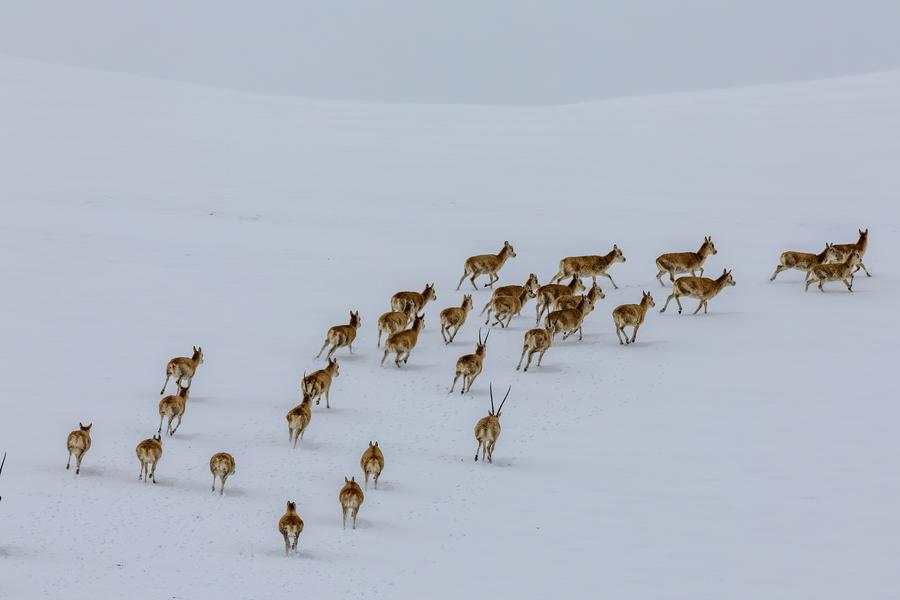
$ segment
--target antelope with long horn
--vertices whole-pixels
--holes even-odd
[[[736,285],[730,271],[724,269],[722,275],[714,280],[709,278],[688,276],[679,278],[673,282],[673,289],[660,312],[665,312],[670,301],[674,298],[678,306],[678,313],[682,314],[682,306],[680,302],[680,297],[684,296],[696,298],[700,301],[693,314],[697,314],[702,307],[706,315],[708,311],[707,306],[708,302],[727,286],[732,286]]]
[[[697,270],[702,277],[704,270],[703,266],[708,256],[718,254],[710,236],[705,236],[703,243],[697,252],[680,252],[663,254],[656,259],[656,265],[659,270],[656,277],[661,286],[665,287],[661,278],[663,274],[668,273],[670,281],[674,281],[677,274],[688,273],[695,277]]]
[[[158,434],[139,443],[136,448],[136,454],[141,466],[141,470],[139,474],[139,480],[143,479],[146,482],[152,479],[152,483],[156,484],[155,473],[157,464],[161,457],[163,452],[161,440],[161,436]]]
[[[224,486],[226,481],[229,476],[235,473],[236,469],[235,461],[232,455],[226,452],[218,452],[211,457],[209,464],[213,478],[211,491],[215,492],[215,484],[217,479],[221,480],[220,495],[224,495]]]
[[[553,343],[554,331],[552,326],[548,325],[543,328],[534,328],[525,333],[523,349],[516,370],[520,370],[526,351],[529,355],[525,366],[524,371],[527,372],[532,360],[534,354],[538,352],[538,359],[536,365],[540,367],[543,356]]]
[[[563,333],[563,341],[571,335],[578,331],[578,340],[582,340],[583,336],[582,330],[584,318],[593,310],[593,306],[585,295],[579,301],[575,308],[570,308],[554,311],[548,314],[545,320],[545,326],[550,329],[555,333]]]
[[[441,331],[442,336],[446,344],[452,343],[461,326],[465,323],[468,312],[472,310],[473,306],[472,295],[464,295],[462,303],[460,307],[451,307],[443,309],[440,313]],[[453,329],[452,334],[449,332]]]
[[[462,388],[460,393],[463,394],[471,389],[473,382],[482,371],[484,358],[486,351],[486,343],[490,333],[490,329],[484,339],[481,338],[481,332],[479,329],[478,342],[474,353],[462,356],[457,360],[454,380],[448,393],[452,393],[459,378],[463,378]]]
[[[79,429],[73,431],[68,435],[67,442],[67,447],[69,454],[66,469],[70,469],[70,462],[74,454],[76,461],[76,475],[80,473],[80,467],[84,454],[91,448],[91,436],[90,431],[93,423],[85,426],[79,421]]]
[[[479,255],[470,257],[465,261],[464,268],[464,272],[460,279],[456,289],[459,290],[462,283],[467,276],[471,276],[470,280],[474,289],[478,289],[475,281],[478,276],[486,274],[489,278],[489,282],[483,287],[492,287],[495,282],[499,280],[498,272],[510,257],[517,257],[513,247],[508,241],[505,241],[503,247],[497,255],[493,254]]]
[[[809,280],[809,271],[815,266],[821,264],[836,262],[840,255],[840,253],[833,244],[827,243],[825,249],[818,254],[793,251],[787,251],[782,253],[779,259],[779,263],[769,281],[773,281],[781,272],[792,269],[800,270],[806,272],[806,279]]]
[[[405,329],[414,319],[416,315],[416,311],[415,304],[408,300],[403,311],[392,311],[384,313],[378,318],[378,334],[377,347],[380,347],[380,343],[383,333],[389,336],[393,333]]]
[[[172,359],[167,363],[166,370],[166,378],[159,395],[164,395],[164,393],[170,377],[174,377],[177,385],[183,387],[190,387],[192,379],[199,365],[203,363],[203,355],[201,347],[193,347],[193,352],[191,358],[183,357],[177,357]],[[187,379],[187,384],[184,386],[183,379]]]
[[[842,281],[851,293],[854,278],[853,274],[860,263],[860,256],[857,250],[852,250],[849,254],[845,261],[838,263],[817,265],[809,271],[809,277],[806,282],[805,290],[808,291],[809,286],[813,283],[817,283],[820,291],[824,292],[823,286],[825,282],[832,281]]]
[[[308,395],[316,401],[316,405],[320,405],[320,400],[323,394],[326,399],[326,408],[330,408],[330,389],[333,379],[339,376],[339,367],[337,359],[330,358],[326,367],[304,376],[301,382],[301,392],[304,396]]]
[[[518,296],[499,296],[492,298],[485,323],[486,326],[490,321],[492,313],[495,319],[494,325],[500,324],[504,328],[509,326],[513,317],[519,315],[530,297],[534,297],[534,292],[529,288],[524,287]]]
[[[361,326],[361,319],[358,312],[350,311],[349,324],[333,326],[328,330],[325,341],[316,358],[319,358],[327,346],[331,343],[331,347],[327,354],[327,359],[331,359],[334,353],[338,348],[346,346],[352,355],[352,344],[356,337],[357,331]]]
[[[288,501],[285,514],[280,519],[278,524],[279,532],[283,535],[285,546],[285,555],[288,555],[291,550],[296,551],[299,537],[303,530],[304,526],[304,522],[299,516],[296,511],[296,504],[292,501]]]
[[[644,291],[642,297],[640,304],[627,304],[618,306],[612,313],[617,335],[621,344],[629,344],[635,342],[637,332],[644,321],[648,309],[655,306],[655,302],[649,292]],[[624,330],[626,326],[633,326],[633,333],[630,340]],[[624,334],[624,342],[621,335]]]
[[[408,302],[412,302],[415,308],[415,313],[417,314],[423,311],[428,302],[437,300],[434,283],[425,286],[422,292],[404,291],[398,292],[392,296],[390,304],[394,311],[403,311]]]
[[[607,271],[615,262],[626,262],[625,258],[618,246],[614,245],[613,249],[605,255],[578,256],[565,258],[560,261],[559,271],[550,282],[556,283],[566,277],[572,276],[585,277],[591,277],[596,285],[596,276],[603,276],[609,279],[615,289],[619,289]]]
[[[390,353],[395,353],[395,366],[400,369],[401,363],[407,363],[411,352],[416,346],[419,334],[425,326],[425,317],[422,315],[417,315],[410,328],[405,330],[394,333],[389,336],[386,342],[383,357],[381,361],[382,367],[387,357]]]
[[[481,452],[483,458],[492,464],[492,453],[497,440],[501,432],[501,428],[499,420],[503,406],[510,393],[511,385],[508,389],[500,406],[495,413],[492,391],[492,384],[489,384],[489,388],[491,404],[491,410],[489,414],[478,421],[475,427],[475,435],[478,445],[476,449],[475,460],[477,463],[479,452]]]
[[[345,484],[339,492],[339,500],[342,506],[343,522],[343,528],[346,529],[346,524],[348,513],[352,516],[352,528],[356,530],[356,524],[358,511],[364,500],[364,494],[361,488],[355,480],[355,476],[348,480],[345,476]]]
[[[523,285],[507,285],[492,289],[492,299],[499,296],[508,296],[519,297],[524,289],[529,289],[532,293],[530,297],[535,297],[540,286],[536,275],[532,272],[526,281]],[[484,314],[492,304],[490,300],[484,307],[480,314]]]
[[[298,438],[302,440],[305,430],[311,421],[312,411],[312,401],[311,387],[307,382],[306,373],[301,381],[301,385],[303,396],[301,403],[293,408],[287,413],[286,417],[289,429],[289,442],[292,446],[292,448],[296,448]]]
[[[871,276],[862,261],[867,249],[868,235],[868,229],[864,230],[860,229],[858,241],[852,244],[838,244],[834,246],[838,254],[830,261],[837,263],[846,261],[849,257],[851,252],[856,251],[858,255],[858,262],[853,272],[863,269],[867,276]]]
[[[376,440],[373,444],[370,440],[368,447],[361,456],[360,465],[365,477],[365,488],[367,489],[370,476],[374,478],[374,487],[377,489],[379,477],[384,467],[384,456]]]
[[[557,298],[564,296],[569,296],[578,294],[586,289],[578,276],[573,276],[569,283],[565,285],[552,283],[541,286],[537,291],[536,312],[536,324],[539,324],[541,318],[545,312],[550,312],[552,306]]]

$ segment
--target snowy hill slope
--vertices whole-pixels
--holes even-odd
[[[360,105],[269,97],[2,59],[0,63],[0,171],[3,344],[0,348],[0,446],[10,454],[0,482],[0,595],[11,598],[60,597],[205,598],[362,597],[544,597],[562,592],[628,598],[890,598],[898,588],[900,458],[892,368],[896,364],[900,171],[900,72],[802,84],[642,98],[542,109]],[[507,330],[491,333],[485,369],[469,397],[447,396],[456,357],[473,349],[479,319],[474,312],[452,347],[442,345],[436,315],[463,297],[454,289],[467,255],[498,251],[507,238],[519,253],[501,272],[501,283],[520,283],[533,271],[546,283],[563,255],[605,253],[617,242],[628,260],[610,270],[618,285],[586,320],[584,342],[561,341],[527,375],[514,370],[535,304]],[[615,340],[610,311],[650,290],[661,308],[667,293],[655,280],[654,258],[663,251],[694,250],[710,234],[720,252],[706,263],[710,275],[732,267],[737,284],[711,302],[709,316],[650,313],[635,346],[623,348]],[[156,486],[138,483],[134,445],[156,431],[158,393],[167,359],[187,352],[196,343],[206,352],[181,429],[165,443]],[[330,410],[317,406],[301,449],[289,450],[284,415],[299,400],[298,377],[324,364],[313,359],[328,326],[344,322],[350,309],[362,311],[363,324],[353,357],[342,351]],[[852,295],[836,284],[804,294],[798,271],[767,281],[783,249],[819,251],[825,241],[855,242],[857,227],[870,227],[869,278],[858,277]],[[393,292],[434,282],[438,291],[419,344],[406,368],[378,367],[375,322]],[[358,531],[341,531],[337,493],[369,441],[378,439],[387,459],[381,487],[367,494]],[[473,464],[475,421],[488,412],[487,382],[512,388],[493,465]],[[295,500],[306,523],[298,557],[285,558],[276,525],[287,499]],[[66,433],[92,420],[94,442],[79,477],[64,470]],[[208,457],[220,449],[234,453],[238,467],[223,498],[209,493]],[[490,296],[477,291],[476,312]]]

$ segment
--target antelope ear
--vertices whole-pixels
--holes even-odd
[[[345,483],[349,483],[349,481],[345,476]]]
[[[79,426],[80,428],[84,428],[84,425],[80,422],[79,421]]]
[[[193,353],[194,352],[198,351],[197,350],[197,347],[196,346],[192,346]]]
[[[354,482],[355,484],[355,476],[351,477],[351,482]]]
[[[618,250],[618,248],[617,244],[614,244],[614,245],[613,249],[616,250]]]
[[[92,427],[92,423],[91,423],[86,427],[89,431]]]
[[[378,441],[376,441],[374,445],[376,447],[378,447]]]

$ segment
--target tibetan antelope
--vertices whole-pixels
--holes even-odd
[[[404,291],[398,292],[392,296],[390,304],[394,311],[403,311],[408,302],[412,302],[415,308],[415,314],[421,313],[428,302],[437,300],[434,283],[427,285],[421,293],[409,291]]]
[[[560,310],[568,308],[575,308],[581,300],[582,295],[564,295],[556,298],[553,305],[553,310]],[[605,299],[605,295],[599,286],[594,283],[585,295],[592,307],[594,307],[598,299]]]
[[[346,529],[346,523],[348,512],[351,514],[353,522],[352,527],[355,531],[358,511],[364,500],[364,495],[363,491],[353,477],[348,480],[345,476],[345,483],[339,494],[339,499],[342,507],[343,521],[343,528]]]
[[[289,442],[295,449],[298,439],[302,440],[305,430],[311,421],[312,412],[311,391],[310,387],[306,382],[306,378],[304,374],[304,379],[300,382],[303,389],[303,397],[301,403],[293,408],[287,413],[286,417],[289,429]]]
[[[443,309],[440,313],[441,333],[446,345],[452,342],[461,327],[465,322],[468,312],[472,310],[473,306],[472,295],[464,295],[462,303],[460,307],[451,307]],[[452,327],[453,333],[449,334]]]
[[[850,292],[852,292],[853,279],[853,275],[860,263],[860,257],[858,251],[852,250],[845,261],[838,263],[817,265],[810,269],[809,273],[809,277],[806,282],[805,290],[808,291],[809,286],[813,283],[817,283],[820,291],[824,292],[823,283],[830,281],[842,281]]]
[[[177,357],[172,359],[167,363],[166,370],[166,378],[163,386],[160,392],[160,396],[164,394],[167,385],[170,377],[174,377],[177,385],[183,386],[182,380],[187,379],[187,387],[190,387],[192,379],[199,365],[204,363],[203,358],[202,348],[198,347],[193,347],[193,353],[190,358],[184,357]]]
[[[349,324],[332,326],[327,333],[325,341],[316,358],[319,358],[327,346],[331,343],[331,347],[326,355],[329,360],[338,348],[346,346],[352,355],[352,344],[355,339],[358,330],[361,326],[361,319],[358,312],[350,311],[350,315]]]
[[[378,336],[377,347],[380,347],[380,343],[383,332],[388,336],[398,331],[405,329],[414,319],[416,315],[416,311],[414,303],[407,301],[406,305],[403,311],[392,311],[384,313],[378,318]]]
[[[303,530],[304,526],[304,522],[299,516],[296,511],[296,504],[292,501],[288,501],[285,514],[279,519],[278,528],[284,539],[285,547],[285,556],[292,550],[296,551],[299,537]]]
[[[617,335],[621,344],[635,343],[637,331],[645,319],[647,310],[651,307],[655,307],[655,303],[650,293],[643,292],[642,299],[639,304],[627,304],[617,307],[612,313]],[[626,326],[633,326],[633,333],[630,341],[624,330]],[[624,342],[621,335],[624,334]]]
[[[528,359],[525,366],[524,371],[527,372],[534,354],[538,353],[537,367],[540,367],[544,353],[549,349],[552,344],[554,333],[553,328],[549,325],[542,328],[535,328],[528,331],[525,335],[523,349],[516,370],[520,370],[526,351],[528,354]]]
[[[683,273],[694,275],[697,270],[702,277],[704,270],[704,263],[708,256],[718,254],[710,236],[705,236],[704,241],[697,252],[687,252],[667,253],[660,256],[656,259],[656,265],[659,270],[656,277],[660,284],[664,287],[661,277],[665,272],[669,274],[670,281],[674,281],[675,275]]]
[[[614,287],[619,289],[607,271],[614,263],[627,261],[616,244],[613,248],[608,254],[601,256],[586,256],[568,257],[561,260],[558,272],[551,282],[556,283],[566,277],[572,276],[585,277],[592,277],[593,283],[596,283],[596,277],[600,275],[608,278]]]
[[[838,254],[831,262],[843,262],[847,260],[852,251],[857,251],[859,260],[853,273],[861,269],[865,272],[867,276],[871,276],[862,262],[862,259],[866,253],[868,236],[868,229],[864,230],[858,230],[859,234],[859,238],[857,242],[853,244],[838,244],[834,246]]]
[[[491,410],[488,415],[480,419],[477,423],[474,430],[478,445],[476,449],[475,460],[477,463],[479,451],[481,451],[482,459],[492,463],[492,455],[495,444],[500,435],[501,429],[499,418],[500,417],[502,408],[511,390],[511,385],[508,389],[500,406],[495,413],[492,391],[492,385],[489,385],[490,398],[491,402]]]
[[[149,439],[146,439],[138,444],[136,448],[136,454],[141,464],[141,470],[139,474],[139,480],[143,479],[146,482],[152,479],[152,483],[156,484],[155,473],[157,464],[163,453],[161,436],[158,434]]]
[[[69,455],[66,467],[67,471],[70,467],[70,462],[74,454],[76,461],[76,475],[80,473],[80,467],[84,454],[91,448],[91,438],[90,431],[93,423],[85,426],[79,421],[79,429],[69,433],[67,440],[67,447]]]
[[[164,418],[168,417],[167,434],[172,436],[180,425],[186,408],[190,387],[179,387],[177,395],[166,396],[159,401],[159,409],[160,420],[158,433],[161,433]],[[177,417],[177,423],[173,429],[173,422]]]
[[[539,324],[541,318],[545,312],[550,312],[552,306],[556,299],[562,296],[568,296],[578,294],[586,289],[578,276],[573,276],[570,282],[566,285],[550,283],[542,286],[537,290],[536,324]]]
[[[232,455],[226,452],[218,452],[211,457],[209,465],[213,478],[211,491],[215,492],[215,485],[217,477],[221,482],[220,495],[224,495],[224,486],[227,479],[230,475],[234,474],[236,469],[235,461]]]
[[[486,343],[490,333],[490,329],[482,342],[480,330],[478,336],[478,343],[474,353],[461,356],[457,361],[456,366],[455,376],[448,394],[453,392],[457,381],[461,376],[463,379],[462,389],[460,393],[463,394],[470,389],[473,382],[482,371],[484,358],[486,351]]]
[[[693,314],[697,314],[700,308],[704,308],[704,314],[708,313],[707,306],[708,301],[716,296],[724,287],[737,285],[729,271],[724,269],[722,275],[714,280],[710,278],[687,276],[679,278],[673,282],[673,291],[668,297],[660,313],[665,312],[670,301],[674,298],[678,306],[678,313],[682,314],[682,306],[680,302],[680,297],[684,296],[696,298],[700,301]]]
[[[817,265],[836,262],[840,255],[839,251],[831,243],[827,243],[825,249],[818,254],[793,251],[789,251],[783,252],[780,256],[779,263],[769,281],[774,281],[778,274],[785,270],[796,269],[806,272],[806,277],[808,280],[810,269]]]
[[[369,477],[372,476],[374,480],[374,486],[377,490],[378,480],[384,467],[384,457],[377,441],[373,444],[370,440],[368,447],[361,456],[360,465],[365,477],[365,488],[368,488]]]
[[[532,291],[531,297],[535,297],[540,286],[536,275],[532,272],[524,285],[508,285],[494,288],[492,295],[492,299],[499,296],[510,296],[519,297],[525,288]],[[480,314],[484,314],[491,305],[490,300],[484,307]]]
[[[546,316],[544,325],[555,333],[564,333],[563,340],[567,339],[571,335],[577,331],[579,336],[578,339],[582,341],[582,330],[584,318],[593,310],[593,306],[586,296],[582,296],[579,301],[576,307],[553,311]]]
[[[384,353],[380,364],[383,366],[385,360],[390,353],[395,353],[395,364],[399,369],[401,361],[407,364],[411,351],[415,348],[419,334],[424,327],[425,323],[425,319],[424,315],[417,315],[409,329],[393,333],[387,338]]]
[[[305,375],[301,381],[301,392],[305,396],[309,396],[316,401],[316,405],[320,405],[320,400],[323,393],[326,398],[326,408],[330,408],[330,389],[333,379],[339,376],[339,367],[337,359],[329,358],[327,366],[308,375]]]
[[[497,255],[491,254],[472,256],[465,261],[464,268],[464,272],[460,279],[456,289],[459,290],[462,283],[468,275],[474,289],[478,289],[475,281],[478,276],[486,274],[489,278],[489,282],[483,287],[492,287],[495,282],[499,280],[498,273],[509,257],[517,257],[513,247],[508,241],[504,241],[504,246]]]
[[[530,297],[534,297],[534,293],[530,288],[524,287],[518,296],[496,296],[491,299],[487,314],[486,325],[490,322],[492,312],[495,319],[494,325],[499,324],[504,328],[509,326],[513,317],[519,315]]]

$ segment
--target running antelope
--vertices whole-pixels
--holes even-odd
[[[579,340],[582,340],[582,330],[584,318],[593,310],[593,306],[586,296],[582,296],[575,308],[570,308],[554,311],[548,314],[545,320],[545,326],[555,333],[564,332],[563,339],[564,340],[577,331],[579,335]]]
[[[316,401],[316,405],[319,405],[321,397],[324,394],[326,398],[326,407],[330,409],[330,389],[333,379],[339,376],[339,368],[337,359],[328,358],[328,364],[325,368],[316,371],[307,376],[305,374],[301,382],[301,391],[304,396],[309,396]]]
[[[594,283],[584,296],[578,295],[564,295],[557,298],[554,302],[553,309],[558,310],[569,308],[575,308],[583,297],[587,298],[592,307],[594,307],[598,299],[603,299],[606,297],[599,286]]]
[[[304,526],[304,522],[299,516],[296,511],[296,504],[292,501],[288,501],[285,514],[280,519],[278,524],[279,530],[284,539],[285,545],[285,556],[292,550],[296,551],[299,537],[303,530]]]
[[[67,441],[67,447],[69,455],[66,467],[67,471],[70,467],[70,462],[74,454],[76,461],[76,475],[80,473],[80,467],[84,454],[91,448],[91,438],[90,431],[93,423],[85,426],[79,421],[79,429],[71,432],[68,436]]]
[[[573,276],[570,282],[566,285],[558,284],[547,284],[540,287],[537,292],[536,320],[536,324],[539,324],[541,318],[545,312],[550,312],[552,306],[556,299],[562,296],[574,295],[585,290],[584,286],[579,277]]]
[[[836,262],[840,255],[840,253],[833,244],[827,243],[825,249],[818,254],[793,251],[787,251],[782,253],[779,260],[779,263],[769,281],[774,281],[778,274],[785,270],[796,269],[806,272],[806,279],[809,280],[809,271],[816,265]]]
[[[179,387],[178,394],[174,395],[166,396],[159,401],[159,409],[160,420],[158,433],[161,433],[164,418],[168,417],[167,434],[172,436],[180,425],[185,411],[189,393],[189,387]],[[173,422],[177,417],[177,423],[173,429]]]
[[[174,377],[176,384],[183,387],[182,381],[187,378],[187,387],[190,387],[192,379],[199,365],[203,363],[203,357],[202,348],[198,347],[193,347],[193,353],[191,358],[183,357],[172,358],[167,364],[166,369],[166,378],[163,386],[160,392],[160,396],[164,394],[167,385],[170,377]]]
[[[492,287],[495,282],[499,280],[498,273],[509,257],[517,257],[513,247],[508,241],[504,241],[504,246],[497,255],[491,254],[472,256],[465,261],[463,274],[456,289],[459,290],[462,283],[467,276],[471,275],[470,280],[474,289],[478,289],[475,281],[478,276],[486,274],[489,278],[489,282],[483,287]]]
[[[385,332],[388,336],[404,329],[413,321],[416,315],[416,311],[414,303],[407,301],[404,311],[393,311],[387,312],[381,315],[378,320],[378,336],[377,347],[380,347],[381,336]]]
[[[422,312],[428,301],[436,301],[437,298],[433,283],[427,285],[421,293],[417,292],[407,291],[398,292],[391,297],[391,306],[394,311],[403,311],[408,302],[412,302],[415,308],[415,314]]]
[[[226,481],[229,476],[235,473],[235,461],[232,455],[226,452],[218,452],[211,457],[209,465],[213,478],[211,491],[215,492],[215,485],[217,477],[221,482],[220,491],[220,495],[224,495],[224,486]]]
[[[440,313],[441,331],[442,336],[446,344],[452,343],[461,326],[465,323],[468,312],[472,310],[473,306],[472,295],[464,295],[462,303],[460,307],[451,307],[443,309]],[[452,327],[453,333],[449,334]]]
[[[509,326],[513,317],[519,315],[530,297],[534,297],[534,292],[529,288],[523,287],[521,293],[517,296],[497,296],[492,298],[485,323],[486,326],[489,323],[492,312],[495,319],[494,325],[499,324],[504,328]],[[504,318],[507,320],[504,324]]]
[[[424,315],[417,315],[409,329],[393,333],[387,338],[384,353],[381,362],[382,366],[389,353],[395,353],[395,364],[399,369],[401,361],[407,364],[411,351],[415,348],[419,334],[424,327],[425,323],[425,319]]]
[[[608,254],[601,256],[588,256],[568,257],[561,260],[558,273],[551,281],[555,283],[568,276],[591,277],[596,285],[596,277],[600,275],[608,278],[614,287],[619,289],[607,271],[614,263],[627,261],[616,244],[613,248]]]
[[[714,280],[709,278],[688,276],[677,279],[673,284],[673,291],[669,296],[660,312],[665,312],[670,301],[674,298],[678,306],[678,313],[682,314],[682,306],[680,302],[680,297],[684,296],[696,298],[700,301],[693,314],[697,314],[702,306],[705,315],[708,311],[707,306],[708,301],[716,296],[724,287],[737,285],[729,271],[724,269],[722,275]]]
[[[312,409],[310,386],[306,384],[305,375],[300,385],[303,387],[303,398],[300,404],[291,409],[287,414],[286,418],[288,423],[289,431],[289,442],[295,449],[298,439],[302,440],[305,430],[311,421]]]
[[[152,479],[152,483],[156,484],[155,474],[156,466],[162,455],[163,451],[162,447],[161,436],[158,434],[149,439],[146,439],[138,444],[136,448],[136,454],[141,464],[141,470],[139,474],[139,480],[143,479],[146,482]]]
[[[612,313],[617,335],[621,344],[627,344],[635,342],[638,329],[644,321],[647,310],[651,307],[655,307],[655,303],[650,293],[644,291],[640,304],[627,304],[617,307]],[[630,342],[627,333],[623,330],[627,326],[633,326],[633,332]],[[624,342],[621,335],[624,334]]]
[[[491,384],[489,386],[491,405],[491,410],[488,415],[480,419],[477,423],[474,430],[478,445],[476,449],[475,460],[477,463],[479,452],[481,450],[482,460],[486,458],[488,462],[492,463],[492,453],[497,440],[501,432],[501,428],[499,419],[502,408],[511,390],[511,385],[495,414]]]
[[[334,353],[338,348],[346,346],[352,355],[352,344],[355,339],[358,330],[361,326],[361,319],[358,311],[354,312],[350,310],[350,319],[348,325],[339,325],[331,327],[327,333],[325,341],[316,358],[319,358],[327,346],[331,343],[331,347],[328,352],[327,358],[331,359]]]
[[[463,378],[462,388],[460,393],[463,394],[470,389],[473,382],[482,371],[484,358],[486,351],[486,343],[490,333],[490,329],[482,342],[480,330],[479,332],[478,343],[474,353],[462,356],[457,360],[454,380],[448,393],[452,393],[459,378]]]
[[[377,490],[378,480],[384,467],[384,457],[377,441],[373,444],[370,440],[368,447],[361,456],[360,465],[365,477],[365,488],[368,488],[369,477],[372,476],[374,480],[374,486]]]
[[[703,243],[697,252],[689,252],[667,253],[660,256],[656,259],[656,265],[659,270],[656,277],[660,284],[664,287],[661,277],[665,272],[669,274],[670,281],[674,281],[675,275],[683,273],[689,273],[694,276],[697,270],[702,277],[704,271],[704,263],[708,256],[717,254],[717,251],[712,241],[711,236],[706,236]]]
[[[524,285],[508,285],[499,287],[494,289],[492,295],[492,299],[499,296],[510,296],[519,297],[524,289],[528,288],[532,292],[531,297],[535,297],[539,288],[538,277],[532,272]],[[491,305],[490,300],[484,307],[480,314],[484,314]]]
[[[364,493],[353,476],[349,481],[345,476],[345,484],[340,491],[339,498],[342,507],[343,521],[343,528],[346,529],[346,523],[348,512],[351,513],[353,522],[352,527],[355,531],[358,511],[364,500]]]
[[[850,292],[852,292],[853,278],[853,274],[861,263],[858,251],[852,250],[845,261],[839,263],[816,265],[809,272],[809,277],[806,282],[805,290],[808,291],[809,286],[813,283],[817,283],[820,291],[824,292],[823,283],[830,281],[842,281]]]
[[[543,328],[535,328],[528,331],[525,335],[522,353],[516,369],[519,370],[526,353],[528,353],[528,359],[525,366],[524,371],[527,372],[532,360],[534,354],[539,353],[537,362],[537,366],[540,367],[544,353],[549,349],[552,344],[554,333],[553,328],[549,325]]]
[[[865,230],[859,230],[859,240],[854,244],[839,244],[835,245],[838,255],[833,260],[833,262],[841,262],[846,261],[852,251],[858,252],[858,261],[854,273],[862,268],[867,276],[871,276],[862,262],[862,259],[866,253],[868,237],[868,229]]]

